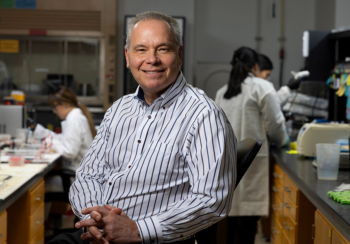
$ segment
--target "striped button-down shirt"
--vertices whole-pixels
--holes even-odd
[[[183,240],[218,221],[226,215],[231,203],[236,177],[236,140],[231,126],[222,110],[200,90],[188,85],[181,71],[175,83],[149,106],[144,101],[142,89],[138,88],[135,94],[124,96],[113,104],[106,113],[96,136],[76,173],[76,180],[70,188],[70,200],[76,215],[83,219],[90,218],[81,214],[81,210],[88,207],[107,204],[120,208],[137,224],[143,243],[165,243]]]

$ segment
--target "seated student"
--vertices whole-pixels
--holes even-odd
[[[287,101],[291,94],[291,90],[293,90],[298,89],[301,82],[301,78],[298,78],[292,77],[287,84],[287,85],[281,87],[277,92],[278,98],[281,105],[282,107]],[[256,76],[263,79],[268,80],[271,73],[273,69],[273,64],[271,60],[266,56],[262,54],[258,54],[258,62],[259,68],[256,73]]]
[[[57,134],[45,128],[41,125],[37,124],[34,131],[34,138],[52,138],[52,150],[53,150],[62,155],[63,159],[61,167],[63,169],[70,169],[75,171],[78,167],[80,162],[83,158],[93,139],[96,134],[91,114],[83,104],[79,103],[75,94],[69,87],[60,87],[49,95],[48,102],[52,107],[55,114],[62,120],[61,124],[62,132],[61,134]],[[53,177],[46,185],[46,191],[63,191],[63,189],[60,177]]]

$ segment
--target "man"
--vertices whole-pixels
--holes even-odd
[[[291,94],[291,90],[295,90],[299,88],[302,78],[307,76],[310,74],[307,72],[303,71],[301,72],[295,73],[293,76],[286,85],[281,87],[277,92],[280,103],[282,107],[288,100]],[[258,54],[259,70],[257,73],[257,77],[263,79],[268,80],[273,69],[273,64],[271,60],[266,56],[262,54]]]
[[[82,219],[75,227],[86,229],[85,233],[79,232],[58,238],[53,243],[95,243],[164,243],[186,241],[180,243],[194,243],[192,236],[199,231],[208,227],[223,218],[226,214],[231,202],[236,174],[236,140],[231,126],[222,110],[201,91],[187,84],[180,70],[183,53],[182,39],[177,21],[170,17],[156,12],[146,12],[136,16],[132,21],[128,30],[125,52],[127,64],[139,85],[137,91],[116,101],[106,113],[97,135],[77,171],[76,180],[70,188],[70,201],[75,214]],[[77,240],[80,235],[82,240]]]

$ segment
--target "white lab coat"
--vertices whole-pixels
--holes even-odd
[[[269,209],[269,142],[273,143],[279,146],[283,145],[287,137],[285,129],[285,120],[281,110],[277,94],[272,84],[265,80],[254,77],[250,74],[244,81],[241,86],[242,90],[240,94],[229,99],[223,97],[227,89],[227,85],[223,87],[217,92],[215,101],[225,112],[233,128],[238,141],[248,138],[255,138],[261,142],[262,146],[257,156],[236,189],[234,193],[232,204],[229,216],[261,216],[268,215]]]
[[[289,98],[291,94],[291,91],[289,87],[287,86],[282,86],[277,92],[278,97],[281,107],[282,107],[287,103]]]
[[[67,116],[65,120],[61,122],[62,134],[57,134],[45,128],[38,123],[34,132],[34,137],[39,138],[48,137],[49,139],[52,135],[53,140],[52,149],[63,156],[64,160],[63,159],[62,169],[70,169],[75,171],[78,167],[86,152],[93,140],[89,125],[87,119],[79,108],[74,108]]]

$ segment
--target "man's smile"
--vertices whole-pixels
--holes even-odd
[[[163,72],[166,70],[141,70],[145,73],[150,74],[158,74]]]

